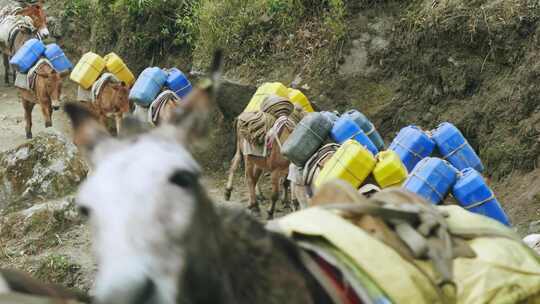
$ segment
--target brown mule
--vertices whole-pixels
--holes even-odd
[[[281,146],[287,139],[292,132],[295,126],[294,122],[287,117],[287,121],[277,132],[271,140],[272,149],[267,157],[262,157],[251,155],[246,155],[241,143],[245,140],[237,130],[237,148],[230,167],[227,185],[225,195],[225,199],[229,201],[233,186],[234,173],[243,158],[245,166],[245,177],[247,181],[249,193],[249,208],[257,212],[259,208],[257,197],[257,184],[259,179],[263,172],[270,172],[272,188],[271,203],[272,203],[268,213],[269,218],[273,218],[276,204],[279,199],[280,190],[283,190],[282,200],[284,204],[287,199],[288,189],[287,177],[290,161],[283,156],[281,152]]]
[[[39,1],[37,4],[29,5],[16,12],[16,15],[27,16],[31,18],[33,25],[37,30],[40,36],[43,38],[47,37],[49,33],[47,26],[47,17],[45,12],[43,8],[42,1]],[[5,72],[4,74],[5,78],[5,83],[9,85],[9,77],[10,71],[9,58],[14,55],[25,42],[31,38],[35,38],[37,33],[33,33],[28,30],[23,28],[19,32],[14,39],[12,46],[1,50],[3,54],[3,61]]]
[[[62,87],[62,76],[46,63],[37,68],[36,73],[37,73],[33,90],[18,88],[21,101],[25,112],[26,128],[26,136],[28,139],[32,138],[32,111],[36,103],[40,105],[45,121],[45,127],[52,127],[52,113],[53,109],[52,104],[59,104]]]
[[[125,114],[130,112],[132,105],[128,98],[130,90],[126,84],[122,82],[114,82],[108,81],[103,86],[101,90],[97,96],[95,101],[89,103],[89,107],[103,125],[106,126],[107,117],[114,117],[116,128],[116,134],[120,134],[122,120]]]

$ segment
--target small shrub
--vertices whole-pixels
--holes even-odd
[[[60,284],[69,288],[74,287],[80,275],[81,266],[71,261],[69,257],[64,255],[57,255],[53,254],[42,260],[34,272],[34,276],[42,281]]]

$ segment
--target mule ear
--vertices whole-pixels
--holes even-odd
[[[222,51],[216,51],[211,69],[210,78],[203,78],[192,91],[179,105],[175,113],[171,117],[168,123],[176,126],[179,131],[180,139],[187,143],[206,135],[210,113],[219,85],[222,62]]]
[[[86,155],[90,160],[95,161],[94,152],[99,143],[110,137],[105,128],[99,124],[92,112],[85,106],[79,103],[68,102],[64,107],[64,110],[71,120],[74,133],[74,142],[78,147],[82,148]]]

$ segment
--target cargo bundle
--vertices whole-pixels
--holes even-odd
[[[479,157],[458,128],[447,122],[440,124],[435,130],[425,131],[413,125],[403,128],[389,146],[389,150],[384,150],[384,141],[371,122],[360,112],[352,110],[338,116],[332,112],[315,112],[308,115],[301,121],[283,146],[282,153],[301,171],[308,172],[309,184],[304,178],[304,184],[308,197],[325,183],[335,179],[342,180],[357,189],[369,184],[376,184],[382,189],[392,187],[402,187],[421,196],[434,204],[441,204],[451,194],[464,209],[493,218],[506,225],[510,225],[508,218],[491,190],[481,175],[484,167]],[[319,148],[329,141],[334,141],[337,151],[326,161],[318,163],[319,168],[305,168],[306,162],[319,154]]]
[[[54,69],[59,73],[63,73],[70,70],[73,66],[61,48],[56,43],[45,45],[40,39],[33,38],[26,41],[23,45],[14,55],[9,62],[19,73],[26,73],[42,58],[46,58]]]
[[[288,88],[280,82],[269,82],[261,85],[257,90],[253,96],[244,110],[244,112],[255,112],[261,110],[262,104],[269,96],[274,95],[281,97],[286,98],[295,105],[299,106],[309,113],[314,112],[314,110],[311,104],[308,99],[301,91],[296,89]]]
[[[138,77],[130,92],[129,99],[131,100],[140,106],[147,108],[151,105],[160,93],[165,90],[169,90],[173,92],[182,99],[186,97],[192,90],[192,86],[186,75],[176,68],[165,70],[158,67],[147,67]]]
[[[91,90],[97,81],[103,74],[108,73],[112,74],[115,78],[124,83],[129,87],[133,86],[134,76],[122,59],[116,53],[110,53],[104,57],[101,56],[92,52],[85,53],[76,65],[71,74],[70,79],[78,84],[82,90]]]

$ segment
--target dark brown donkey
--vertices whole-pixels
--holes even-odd
[[[59,104],[62,86],[62,76],[57,72],[48,64],[41,64],[36,70],[36,74],[35,83],[32,90],[18,88],[21,101],[25,112],[26,130],[26,136],[28,139],[32,138],[32,111],[35,105],[39,104],[45,120],[45,127],[52,127],[52,113],[53,109],[52,104]]]
[[[3,62],[5,71],[4,75],[6,84],[8,84],[10,71],[9,58],[14,55],[25,42],[31,38],[35,38],[39,33],[39,37],[44,38],[48,36],[49,32],[47,26],[47,17],[40,0],[37,4],[29,5],[24,8],[15,11],[15,15],[27,16],[32,19],[33,26],[37,29],[37,32],[31,32],[28,28],[21,27],[17,32],[12,43],[1,50],[3,54]]]

